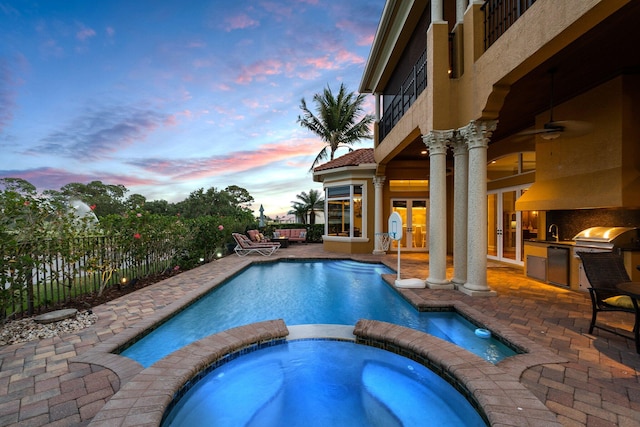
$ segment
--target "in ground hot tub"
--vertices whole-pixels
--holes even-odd
[[[486,422],[465,398],[450,384],[423,365],[393,353],[353,342],[317,339],[292,341],[247,353],[213,370],[192,386],[184,394],[165,415],[163,426],[192,426],[201,425],[230,426],[353,426],[380,426],[389,427],[409,425],[466,426],[487,426]]]

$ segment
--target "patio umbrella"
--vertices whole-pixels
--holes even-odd
[[[259,219],[259,227],[264,227],[265,224],[264,219],[264,209],[262,203],[259,209],[260,214]]]

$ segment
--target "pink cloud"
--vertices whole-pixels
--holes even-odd
[[[242,102],[245,106],[251,109],[257,109],[265,106],[262,105],[258,100],[254,99],[244,99]]]
[[[340,68],[337,63],[330,60],[329,56],[325,54],[325,56],[313,58],[309,58],[303,61],[305,65],[311,66],[317,69],[332,70]]]
[[[225,155],[196,159],[183,159],[179,160],[153,159],[131,163],[150,172],[161,174],[165,176],[171,176],[171,180],[182,181],[187,181],[217,176],[222,176],[233,173],[255,170],[269,165],[275,162],[292,161],[301,156],[310,157],[315,156],[321,148],[318,140],[314,138],[308,138],[263,145],[254,150],[248,151],[231,152]]]
[[[345,49],[341,49],[341,50],[337,52],[336,57],[337,61],[341,63],[356,64],[364,64],[365,60],[364,58],[349,51]]]
[[[336,27],[341,30],[351,34],[356,38],[356,44],[359,46],[370,46],[372,43],[375,35],[376,27],[369,22],[342,19],[336,23]]]
[[[225,31],[229,32],[234,30],[243,29],[259,26],[259,22],[253,19],[245,14],[240,14],[235,16],[229,17],[225,19]]]
[[[223,83],[218,83],[220,84],[215,85],[215,87],[217,90],[224,91],[230,91],[232,87],[227,84]]]
[[[275,59],[267,59],[265,60],[258,61],[246,67],[242,68],[240,73],[235,80],[237,84],[247,84],[255,80],[261,80],[265,78],[265,76],[282,74],[283,63],[279,60]]]
[[[232,109],[227,109],[221,106],[217,105],[213,107],[214,111],[219,115],[225,117],[225,122],[228,122],[230,118],[230,120],[235,120],[237,121],[242,120],[246,117],[245,116],[236,112],[236,110]]]

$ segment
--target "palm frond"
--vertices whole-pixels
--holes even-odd
[[[311,171],[320,161],[328,159],[333,160],[335,152],[339,147],[352,145],[363,139],[372,139],[370,126],[374,120],[373,115],[365,114],[362,106],[366,97],[362,94],[356,94],[347,90],[343,82],[339,88],[338,92],[335,96],[328,84],[321,93],[314,94],[313,99],[316,114],[310,111],[303,97],[300,107],[304,114],[298,117],[298,123],[318,136],[326,145],[316,158],[310,169]]]

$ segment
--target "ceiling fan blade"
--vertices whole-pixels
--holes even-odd
[[[515,135],[520,136],[540,135],[544,139],[554,139],[560,136],[564,138],[575,138],[589,133],[593,130],[593,126],[590,122],[566,120],[568,121],[554,121],[545,123],[543,128],[530,129],[519,132]],[[554,137],[545,138],[545,136],[553,136]]]
[[[562,128],[562,138],[573,138],[585,135],[593,131],[593,124],[585,121],[565,120],[567,121],[557,121],[548,123],[554,127]]]
[[[516,135],[519,136],[525,136],[543,134],[548,133],[557,132],[560,130],[556,129],[538,128],[540,129],[531,129],[522,131],[517,133]]]

